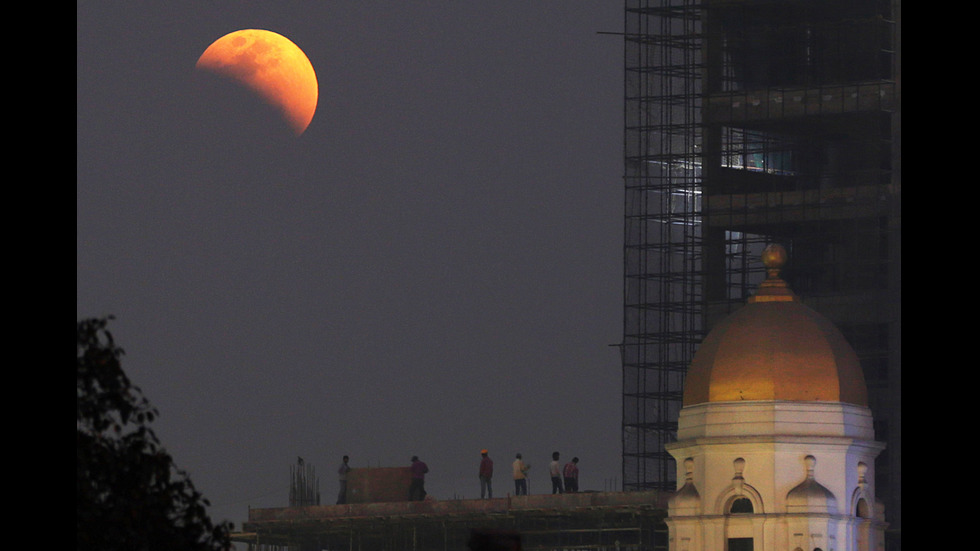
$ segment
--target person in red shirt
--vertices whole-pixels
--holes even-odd
[[[480,491],[481,499],[492,499],[492,488],[491,481],[493,473],[493,462],[488,455],[488,450],[484,449],[480,451],[482,457],[479,469]]]
[[[565,464],[563,470],[563,474],[565,489],[568,492],[578,492],[578,479],[579,471],[577,465],[579,459],[575,456],[570,463]]]

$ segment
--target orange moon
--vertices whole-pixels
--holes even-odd
[[[255,92],[268,103],[281,110],[286,120],[298,136],[304,132],[312,120],[318,102],[318,82],[312,65],[305,53],[290,40],[274,32],[256,29],[245,29],[230,33],[216,40],[205,50],[196,63],[196,69],[210,72],[233,79]]]

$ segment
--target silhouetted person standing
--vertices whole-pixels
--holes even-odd
[[[559,463],[559,452],[555,451],[552,455],[552,462],[548,465],[552,483],[552,494],[559,494],[563,493],[561,474],[561,467]]]
[[[568,492],[578,492],[578,479],[579,471],[577,465],[579,459],[575,457],[568,463],[564,466],[563,474],[565,489]]]
[[[515,483],[515,495],[527,495],[528,492],[527,487],[526,473],[530,469],[530,465],[525,464],[522,459],[522,455],[518,453],[513,464],[513,476]]]
[[[349,466],[349,457],[345,455],[342,459],[342,465],[338,468],[339,491],[336,504],[346,504],[346,499],[348,474],[351,469]]]
[[[424,479],[425,475],[429,470],[426,464],[419,460],[417,456],[413,456],[411,460],[411,482],[409,492],[409,501],[422,501],[426,495],[424,488]]]
[[[487,498],[492,500],[492,488],[491,481],[493,473],[493,462],[488,455],[488,450],[484,449],[480,451],[482,457],[479,469],[480,491],[481,499]]]

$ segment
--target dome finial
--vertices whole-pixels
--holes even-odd
[[[778,277],[781,270],[786,263],[787,259],[787,254],[786,250],[782,245],[776,244],[769,244],[763,251],[761,255],[762,262],[767,269],[768,276],[771,278]]]
[[[761,283],[757,293],[748,299],[748,302],[789,301],[797,300],[796,296],[784,280],[780,278],[780,272],[787,262],[788,256],[786,249],[780,244],[770,244],[762,252],[761,259],[767,271],[767,279]]]

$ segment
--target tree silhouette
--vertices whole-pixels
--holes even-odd
[[[106,329],[109,318],[77,321],[77,457],[76,461],[77,551],[137,550],[141,551],[176,550],[218,551],[230,549],[229,533],[233,525],[226,521],[215,526],[205,511],[209,503],[195,488],[185,472],[178,470],[149,425],[159,413],[130,381],[122,369],[120,359],[124,352],[114,344],[111,333]]]

